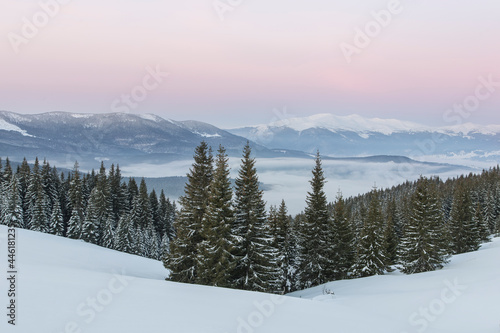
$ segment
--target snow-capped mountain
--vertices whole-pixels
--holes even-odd
[[[230,155],[239,156],[247,140],[211,125],[195,121],[174,121],[149,114],[141,115],[122,113],[98,114],[76,114],[61,112],[27,115],[2,111],[0,115],[0,156],[9,157],[13,160],[20,160],[24,157],[30,159],[47,157],[50,161],[61,166],[68,166],[77,160],[81,163],[104,160],[122,163],[130,161],[139,162],[162,162],[180,159],[191,159],[196,146],[204,139],[216,150],[219,144],[223,144]],[[254,151],[265,156],[273,153],[262,146],[254,145]]]
[[[402,155],[412,157],[426,155],[460,155],[477,158],[500,155],[500,125],[481,126],[469,123],[444,127],[433,127],[411,122],[392,119],[366,118],[358,115],[338,116],[331,114],[319,114],[308,117],[284,119],[267,124],[227,130],[233,134],[242,136],[273,149],[294,149],[312,153],[319,149],[324,155],[339,156],[359,156],[385,154]]]

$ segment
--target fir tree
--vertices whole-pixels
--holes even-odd
[[[332,260],[335,266],[333,275],[333,279],[337,280],[342,279],[346,279],[351,268],[354,263],[355,256],[354,239],[353,231],[348,219],[344,200],[341,193],[339,193],[335,201],[332,221],[333,239],[332,249],[333,251],[331,260]]]
[[[406,223],[399,251],[400,262],[402,266],[402,272],[409,274],[430,271],[440,268],[447,262],[448,256],[448,237],[443,220],[443,215],[436,187],[433,182],[422,176],[417,183],[417,188],[412,198],[410,205],[410,219]]]
[[[450,221],[450,229],[452,236],[452,248],[454,253],[457,254],[478,250],[480,243],[480,239],[479,230],[474,220],[474,211],[470,192],[465,180],[463,178],[459,180],[454,192]]]
[[[123,214],[119,220],[116,232],[116,237],[114,243],[114,248],[119,251],[125,252],[131,254],[135,254],[133,229],[132,224],[130,218],[128,214]]]
[[[269,221],[274,239],[274,243],[273,246],[278,250],[277,265],[280,269],[280,284],[277,292],[285,294],[293,290],[295,285],[295,277],[293,268],[295,253],[295,246],[291,224],[291,219],[288,215],[287,208],[284,200],[283,199],[278,209],[271,207],[269,213]]]
[[[199,245],[197,250],[198,254],[198,277],[197,282],[202,284],[225,287],[231,287],[231,274],[235,264],[235,259],[231,252],[234,240],[231,230],[234,219],[234,214],[232,208],[232,189],[229,175],[228,158],[224,148],[220,145],[215,164],[215,169],[213,179],[210,188],[210,195],[202,225],[201,232],[203,240]]]
[[[1,214],[1,218],[0,223],[9,226],[7,227],[24,228],[22,204],[19,188],[19,184],[17,176],[13,175],[8,186],[6,186],[6,190],[5,192],[6,196],[4,204],[2,205]]]
[[[328,211],[328,204],[324,188],[326,182],[322,168],[321,159],[318,151],[316,158],[315,167],[312,172],[311,191],[307,194],[304,225],[301,226],[301,252],[299,270],[301,288],[309,288],[327,282],[333,278],[334,270],[333,264],[331,256],[332,252],[332,234],[330,217]]]
[[[52,234],[59,236],[63,236],[64,234],[64,222],[61,209],[59,203],[55,203],[53,207],[49,223],[49,232]]]
[[[384,272],[387,268],[387,262],[388,262],[386,250],[387,247],[385,243],[384,230],[385,223],[384,223],[378,191],[375,188],[370,194],[370,202],[368,212],[362,228],[358,245],[357,252],[356,262],[353,267],[353,272],[354,276],[363,277],[367,276],[384,274]]]
[[[259,188],[259,183],[254,158],[251,158],[251,149],[248,142],[244,149],[239,172],[235,182],[235,197],[234,204],[235,220],[232,231],[235,236],[234,253],[237,259],[237,263],[233,273],[234,286],[241,289],[266,292],[274,292],[278,290],[280,282],[277,264],[277,250],[272,246],[273,238],[266,218],[265,203],[262,198],[263,192]]]
[[[202,222],[205,217],[206,209],[210,195],[210,186],[213,176],[213,159],[211,151],[206,142],[203,142],[195,149],[194,162],[187,176],[188,180],[185,186],[184,194],[179,200],[182,207],[179,216],[175,222],[176,238],[170,242],[170,252],[164,263],[165,267],[171,270],[170,280],[179,282],[194,283],[197,279],[197,258],[198,254],[197,250],[198,246],[203,240],[201,232],[202,226]]]
[[[79,167],[78,162],[75,162],[75,165],[73,169],[72,174],[69,191],[69,195],[71,210],[71,216],[68,222],[68,228],[67,235],[69,238],[78,239],[81,237],[83,221],[84,219],[84,206],[83,202],[84,200],[82,192],[82,181],[80,177]]]

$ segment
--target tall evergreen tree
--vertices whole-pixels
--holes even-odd
[[[354,262],[355,257],[354,238],[353,231],[348,219],[344,200],[341,193],[339,193],[335,201],[332,221],[333,241],[332,248],[333,252],[331,260],[334,262],[335,267],[333,277],[336,280],[348,278],[348,274]]]
[[[368,211],[361,232],[360,238],[358,244],[356,262],[353,267],[353,272],[354,276],[364,277],[367,276],[384,274],[384,272],[387,268],[387,262],[388,262],[386,250],[387,247],[385,243],[384,230],[385,225],[381,208],[381,204],[379,200],[379,193],[375,188],[370,194],[370,202]]]
[[[210,188],[210,194],[205,215],[202,222],[201,233],[203,240],[199,245],[197,250],[198,254],[197,260],[198,272],[198,283],[223,287],[231,287],[231,274],[235,264],[235,260],[233,254],[231,253],[234,241],[234,237],[232,234],[232,226],[234,219],[234,213],[232,209],[232,188],[229,173],[228,158],[224,148],[220,145],[215,163],[215,169],[213,179]]]
[[[295,286],[295,272],[293,268],[295,256],[295,246],[291,224],[291,218],[288,213],[285,201],[283,199],[278,209],[271,207],[269,213],[269,221],[274,239],[274,243],[273,246],[278,250],[277,264],[280,269],[280,284],[277,292],[285,294],[293,290]]]
[[[458,180],[457,186],[454,191],[453,201],[450,220],[450,229],[452,236],[452,248],[454,253],[457,254],[478,250],[480,243],[480,236],[478,227],[474,220],[474,211],[470,192],[466,180],[462,178]]]
[[[52,234],[59,236],[63,236],[64,234],[64,222],[61,207],[59,203],[58,202],[54,204],[49,222],[49,232]]]
[[[405,225],[404,232],[399,249],[399,257],[403,272],[409,274],[435,270],[442,267],[446,263],[449,256],[448,237],[444,223],[442,207],[437,191],[436,187],[432,181],[422,176],[417,183],[417,188],[412,198],[410,205],[410,218]]]
[[[76,161],[73,169],[72,174],[69,190],[69,198],[71,210],[71,216],[68,223],[67,237],[75,239],[80,239],[81,235],[84,218],[84,200],[82,192],[82,181],[81,176],[79,170],[79,165]]]
[[[23,217],[22,202],[20,194],[19,187],[18,177],[14,174],[5,190],[5,200],[1,208],[1,212],[0,223],[9,226],[7,227],[23,228],[24,226]]]
[[[263,192],[259,188],[259,183],[255,163],[255,159],[251,157],[251,149],[248,142],[244,149],[239,172],[235,182],[235,197],[234,204],[235,220],[232,231],[235,236],[234,253],[237,258],[237,263],[233,273],[234,286],[241,289],[266,292],[276,292],[279,287],[279,270],[277,266],[277,250],[272,246],[273,240],[270,228],[267,222]]]
[[[197,267],[198,245],[204,240],[201,232],[202,226],[202,222],[205,216],[209,196],[210,198],[210,187],[213,177],[213,159],[211,150],[204,141],[195,149],[194,162],[187,176],[188,180],[185,186],[184,194],[179,200],[182,207],[179,215],[175,222],[176,238],[170,242],[170,252],[164,263],[165,267],[171,270],[170,280],[179,282],[194,283],[197,279]]]
[[[315,166],[312,172],[311,191],[307,194],[304,225],[301,226],[301,252],[299,268],[300,282],[302,288],[309,288],[332,280],[335,269],[332,260],[332,237],[331,222],[328,210],[328,204],[326,195],[324,191],[325,179],[319,151],[316,156]]]

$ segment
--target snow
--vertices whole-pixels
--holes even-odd
[[[425,132],[434,132],[455,135],[462,135],[466,136],[472,133],[477,133],[485,135],[495,135],[500,133],[500,125],[480,125],[469,123],[451,126],[433,127],[413,122],[394,119],[366,118],[356,114],[345,116],[339,116],[328,113],[318,114],[307,117],[296,117],[283,119],[266,124],[254,126],[256,134],[261,136],[270,135],[271,128],[277,128],[286,127],[301,132],[308,129],[315,128],[323,128],[334,132],[345,131],[352,131],[357,133],[363,138],[368,138],[370,133],[381,133],[387,135],[406,132],[412,133]]]
[[[3,119],[0,118],[0,130],[11,131],[18,132],[24,136],[33,137],[33,135],[28,134],[27,131],[23,130],[17,126],[10,123],[9,123]]]
[[[193,131],[193,133],[202,137],[211,138],[217,137],[221,137],[221,135],[217,133],[214,134],[202,133],[195,131]]]
[[[408,276],[394,274],[347,281],[340,281],[295,293],[290,297],[168,282],[163,280],[167,273],[160,262],[117,252],[79,241],[23,230],[17,230],[17,259],[18,267],[17,326],[15,330],[8,323],[4,313],[0,322],[0,332],[120,332],[202,332],[273,333],[334,332],[407,333],[418,332],[426,323],[425,332],[498,332],[500,320],[498,310],[500,266],[495,264],[500,256],[500,238],[486,245],[479,251],[454,257],[450,265],[439,271]],[[4,258],[0,266],[6,273],[7,228],[0,225],[0,252]],[[7,280],[0,279],[0,303],[7,304]],[[430,320],[424,321],[418,311],[430,307]],[[410,317],[419,324],[413,327],[409,322]],[[333,291],[335,295],[328,294],[327,289]]]
[[[146,120],[152,120],[150,121],[158,122],[162,120],[163,119],[155,115],[151,114],[138,114],[139,117]]]
[[[94,114],[71,114],[71,117],[79,119],[80,118],[86,119],[91,118],[95,116]]]

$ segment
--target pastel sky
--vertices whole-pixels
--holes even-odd
[[[277,117],[302,116],[328,112],[339,115],[358,114],[371,117],[396,118],[446,126],[445,113],[456,104],[473,101],[482,77],[500,82],[500,2],[496,0],[400,0],[322,0],[106,0],[55,0],[25,1],[0,0],[0,110],[27,113],[57,111],[103,113],[119,110],[135,113],[152,113],[177,120],[195,119],[226,127],[269,122]],[[500,123],[500,83],[481,90],[481,99],[470,113],[452,113],[465,121],[485,124]],[[355,44],[356,30],[372,27],[369,45]],[[170,73],[157,84],[148,77],[148,68]],[[348,63],[340,46],[348,44],[358,48]],[[395,10],[389,17],[380,14],[385,20],[384,27],[374,21],[374,12]],[[132,105],[123,103],[122,96],[136,92]],[[215,2],[227,10],[222,13],[213,7]],[[33,23],[38,32],[28,28]]]

